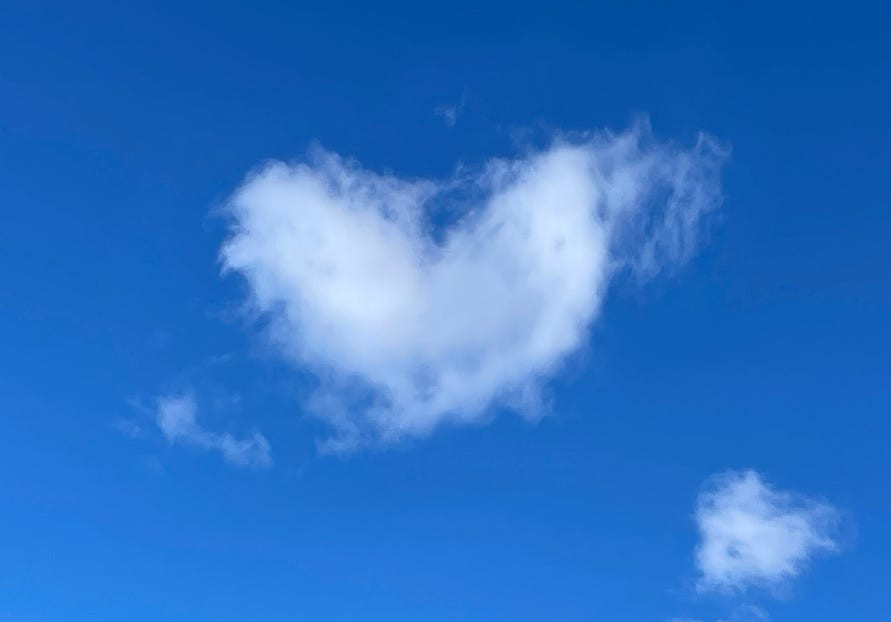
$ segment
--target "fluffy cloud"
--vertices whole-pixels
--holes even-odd
[[[445,180],[404,179],[367,170],[332,153],[319,150],[306,163],[271,162],[250,175],[228,204],[232,232],[220,251],[224,269],[244,276],[254,308],[267,319],[273,340],[287,356],[319,377],[323,388],[315,401],[317,412],[335,427],[327,447],[345,449],[361,442],[385,442],[426,435],[443,422],[478,422],[492,405],[507,406],[534,416],[537,390],[567,356],[581,347],[600,309],[611,278],[623,272],[643,279],[674,268],[694,252],[703,216],[719,205],[722,150],[703,134],[689,150],[656,141],[643,123],[622,134],[598,133],[580,139],[558,138],[547,148],[512,159],[491,159],[479,173]],[[457,222],[444,223],[458,213]]]
[[[191,446],[203,449],[220,451],[227,462],[239,466],[258,468],[265,468],[271,465],[270,448],[264,436],[257,432],[245,439],[237,439],[229,433],[216,433],[206,430],[197,423],[197,407],[194,397],[190,392],[181,394],[163,396],[158,399],[156,418],[158,427],[169,442]]]
[[[772,489],[755,471],[727,473],[715,479],[710,487],[700,495],[695,515],[701,539],[695,555],[700,575],[698,586],[701,590],[738,591],[750,586],[770,587],[782,584],[800,574],[815,555],[836,551],[838,546],[834,537],[839,513],[830,505],[789,492]]]

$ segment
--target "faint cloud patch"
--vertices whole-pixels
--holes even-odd
[[[227,462],[236,466],[254,468],[268,468],[272,463],[269,443],[263,435],[257,431],[245,438],[237,438],[228,432],[220,433],[210,431],[201,426],[197,420],[197,404],[191,392],[160,396],[157,401],[156,418],[157,426],[169,443],[182,445],[210,451],[219,451]]]
[[[770,618],[766,611],[759,607],[754,605],[746,604],[738,607],[732,612],[729,618],[722,618],[717,622],[768,622]]]
[[[460,101],[454,105],[447,105],[437,106],[434,110],[434,115],[441,117],[446,125],[451,128],[455,126],[460,115],[462,114],[466,104],[466,90],[462,95]]]
[[[133,419],[122,418],[115,421],[114,424],[115,429],[123,435],[134,440],[145,438],[147,434],[145,429]]]
[[[716,618],[714,622],[769,622],[770,618],[766,611],[754,605],[749,604],[745,604],[737,607],[730,613],[729,617]],[[680,617],[672,617],[667,622],[705,622],[702,618]]]

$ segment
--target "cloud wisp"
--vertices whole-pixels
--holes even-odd
[[[722,617],[715,620],[715,622],[769,622],[770,617],[766,611],[760,607],[748,604],[744,604],[736,607],[730,612],[729,617]],[[673,617],[667,622],[704,622],[701,618],[680,617]]]
[[[434,109],[434,113],[436,116],[440,116],[448,127],[454,127],[465,106],[467,94],[465,90],[458,104],[452,105],[445,105],[439,106]]]
[[[778,587],[797,577],[817,555],[835,552],[839,549],[836,534],[840,515],[832,505],[791,492],[778,490],[765,483],[759,474],[751,470],[743,472],[729,472],[714,479],[709,487],[699,497],[695,516],[700,534],[700,542],[696,551],[696,562],[700,575],[697,586],[700,591],[739,592],[749,587]]]
[[[720,169],[726,152],[705,134],[688,149],[657,141],[644,123],[620,134],[602,132],[579,138],[558,137],[546,148],[514,158],[490,160],[477,174],[444,180],[408,179],[373,172],[329,152],[317,150],[305,163],[271,162],[252,173],[227,204],[232,229],[220,252],[224,270],[244,276],[253,308],[266,319],[273,341],[287,357],[321,379],[316,411],[335,431],[323,448],[334,450],[427,435],[443,422],[480,422],[493,406],[504,406],[535,417],[538,391],[566,357],[584,346],[588,328],[599,314],[610,280],[621,272],[642,279],[675,269],[694,253],[704,217],[720,203]],[[462,214],[457,221],[445,226],[442,214]]]
[[[187,392],[180,394],[173,394],[160,397],[157,402],[156,422],[164,437],[172,444],[179,444],[206,450],[219,451],[227,462],[236,466],[254,468],[268,468],[271,464],[270,446],[265,437],[257,431],[247,438],[239,439],[228,433],[216,433],[203,428],[197,421],[197,405],[193,395]]]

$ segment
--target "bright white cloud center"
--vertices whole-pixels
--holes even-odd
[[[697,565],[701,574],[699,584],[701,590],[733,591],[752,586],[768,587],[781,584],[797,576],[815,555],[837,550],[838,546],[833,536],[838,520],[838,512],[830,505],[770,487],[753,471],[729,473],[714,481],[714,486],[699,497],[696,514],[701,540],[696,552]]]
[[[702,135],[689,151],[656,141],[642,125],[620,135],[601,134],[578,141],[556,140],[549,148],[511,160],[491,160],[476,177],[445,180],[410,180],[374,173],[325,151],[303,164],[270,163],[251,175],[231,199],[232,234],[221,249],[222,265],[246,278],[253,305],[268,319],[275,342],[285,354],[322,379],[326,407],[318,410],[336,429],[333,446],[348,447],[360,442],[383,442],[427,434],[443,421],[479,421],[494,404],[532,412],[531,397],[567,355],[584,345],[588,327],[597,316],[611,277],[625,268],[644,278],[684,261],[695,248],[702,216],[716,207],[720,197],[719,170],[724,155],[711,139]],[[463,214],[456,224],[443,227],[441,214]]]

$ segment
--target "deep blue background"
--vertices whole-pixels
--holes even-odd
[[[849,536],[842,555],[819,561],[770,609],[773,619],[871,621],[887,617],[891,520],[889,269],[891,258],[889,14],[850,1],[837,6],[709,3],[490,3],[486,9],[447,4],[301,6],[297,3],[81,3],[5,2],[0,9],[0,388],[0,620],[265,621],[321,620],[648,621],[683,615],[710,620],[729,611],[733,602],[692,595],[693,501],[704,478],[727,468],[757,468],[779,486],[826,497],[849,514]],[[448,175],[457,163],[510,154],[518,133],[625,126],[638,114],[649,114],[656,135],[688,142],[703,128],[733,147],[724,178],[726,203],[701,254],[675,278],[644,286],[617,283],[586,350],[552,384],[553,415],[534,425],[505,413],[488,426],[444,430],[424,442],[342,458],[316,456],[313,443],[321,428],[299,414],[307,382],[274,359],[235,311],[243,292],[237,280],[219,278],[216,253],[225,228],[212,212],[253,166],[267,158],[299,158],[314,140],[376,168],[408,175]],[[276,467],[261,473],[232,469],[215,455],[168,447],[155,433],[134,441],[114,429],[119,418],[149,421],[131,402],[190,385],[226,408],[209,409],[206,424],[243,432],[258,427],[271,439]],[[449,128],[433,110],[466,101],[455,126]]]

